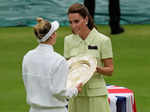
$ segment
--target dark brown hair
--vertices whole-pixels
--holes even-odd
[[[37,18],[38,25],[37,23],[34,27],[34,32],[37,38],[40,39],[46,35],[49,31],[51,29],[51,25],[48,21],[43,19],[44,18]]]
[[[88,10],[84,5],[78,3],[74,3],[76,4],[71,5],[68,10],[68,15],[71,13],[79,13],[83,18],[88,17],[88,24],[87,25],[90,30],[91,30],[95,27],[96,29],[96,27],[94,23],[93,19]]]

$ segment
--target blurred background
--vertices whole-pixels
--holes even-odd
[[[24,87],[22,79],[22,61],[23,57],[28,50],[35,48],[38,44],[34,36],[32,27],[36,24],[36,17],[42,17],[50,21],[57,20],[61,23],[61,28],[56,32],[58,37],[57,42],[54,47],[57,52],[63,55],[64,37],[71,33],[67,17],[67,10],[70,5],[77,2],[79,3],[83,3],[83,0],[0,0],[0,76],[0,112],[28,112],[29,107],[26,103],[26,96]],[[112,41],[113,50],[114,56],[114,61],[115,69],[114,73],[112,77],[105,77],[107,84],[115,85],[128,88],[133,90],[136,102],[137,112],[150,112],[150,80],[149,82],[150,76],[150,43],[149,45],[150,39],[150,0],[120,0],[120,13],[121,11],[120,22],[121,26],[124,28],[124,32],[118,35],[111,35],[109,25],[109,11],[108,7],[109,1],[107,0],[96,0],[95,7],[95,11],[94,20],[100,32],[110,37]]]
[[[72,4],[77,2],[79,3],[83,3],[84,0],[41,0],[43,1],[37,0],[0,0],[0,26],[31,26],[35,24],[35,20],[38,16],[46,18],[51,21],[53,20],[57,20],[62,23],[60,24],[63,25],[68,25],[67,17],[66,12],[67,14],[67,8]],[[150,1],[148,0],[120,0],[121,18],[121,24],[146,24],[150,23]],[[108,5],[109,0],[95,0],[95,23],[98,24],[108,24],[109,19],[108,10]],[[115,1],[117,0],[113,0]]]

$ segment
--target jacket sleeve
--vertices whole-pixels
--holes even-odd
[[[65,99],[63,98],[68,99],[74,96],[77,96],[78,92],[77,88],[71,88],[67,89],[66,87],[67,77],[69,70],[67,63],[65,59],[63,59],[54,65],[56,65],[56,66],[55,70],[53,74],[52,83],[51,87],[50,85],[51,89],[50,87],[52,93],[56,98],[57,96],[57,99],[63,100]]]
[[[105,38],[104,37],[102,44],[101,45],[101,49],[102,59],[111,58],[113,57],[112,48],[112,46],[111,41],[109,37]]]

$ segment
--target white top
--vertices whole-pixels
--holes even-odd
[[[44,44],[40,44],[38,47],[30,51],[24,56],[22,70],[23,68],[23,76],[24,84],[26,89],[27,95],[27,103],[31,105],[31,106],[48,107],[65,107],[63,106],[67,105],[67,98],[72,98],[70,97],[75,96],[79,93],[78,92],[77,88],[67,89],[66,88],[67,75],[69,70],[66,60],[62,56],[57,53],[53,51],[53,47],[49,45]]]

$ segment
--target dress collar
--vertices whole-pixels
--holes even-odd
[[[76,38],[80,41],[78,42],[83,42],[83,41],[87,43],[88,43],[93,40],[94,36],[93,33],[94,35],[97,31],[94,27],[89,33],[86,39],[84,40],[78,35],[74,36],[76,37],[78,37]]]

